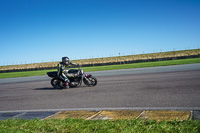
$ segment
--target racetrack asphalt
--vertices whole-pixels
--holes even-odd
[[[99,72],[88,72],[98,78],[98,84],[94,87],[87,87],[84,85],[78,88],[74,88],[59,90],[53,88],[50,83],[50,78],[43,76],[39,76],[19,78],[1,79],[0,82],[0,112],[13,112],[36,111],[50,111],[57,112],[55,111],[74,110],[115,110],[119,109],[123,110],[127,109],[148,110],[200,110],[200,96],[199,98],[200,90],[200,63],[195,64],[181,65],[158,67],[129,69],[105,71]],[[26,78],[26,81],[22,80]]]

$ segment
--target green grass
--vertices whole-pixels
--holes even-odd
[[[92,132],[99,133],[152,133],[171,133],[169,132],[178,133],[199,133],[200,131],[200,121],[195,120],[175,121],[168,121],[170,122],[165,121],[158,123],[154,121],[134,120],[118,120],[114,121],[108,120],[92,120],[74,119],[68,118],[64,120],[57,119],[53,119],[47,120],[42,121],[38,119],[30,120],[13,120],[15,119],[1,120],[0,123],[0,132],[3,133],[29,133],[34,132],[32,133],[38,132],[47,133],[51,132],[66,133],[94,133]]]
[[[46,75],[47,72],[52,71],[57,71],[55,70],[41,70],[37,71],[32,71],[18,72],[14,72],[4,73],[0,73],[0,79],[3,78],[7,78],[22,77],[33,76]]]
[[[183,59],[177,60],[163,61],[153,62],[137,63],[130,64],[116,65],[101,66],[93,67],[87,67],[83,68],[84,70],[89,72],[90,71],[96,71],[109,70],[124,69],[137,68],[152,67],[161,66],[176,65],[185,64],[200,63],[200,58],[194,58],[192,59]]]
[[[110,70],[123,69],[137,68],[150,67],[160,66],[175,65],[185,64],[200,63],[200,58],[193,58],[191,59],[182,59],[178,60],[162,61],[155,62],[137,63],[130,64],[114,65],[101,66],[89,67],[84,67],[82,68],[85,72],[98,71]],[[55,69],[53,70],[45,70],[35,71],[19,72],[1,73],[0,74],[0,78],[7,78],[18,77],[35,76],[42,75],[46,75],[47,72],[52,71],[56,71]]]

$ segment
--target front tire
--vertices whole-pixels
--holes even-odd
[[[97,79],[95,77],[91,76],[89,77],[88,78],[86,77],[83,79],[84,84],[89,87],[95,86],[97,84]],[[87,78],[86,80],[85,78]],[[88,80],[90,80],[88,81]],[[88,79],[88,80],[87,79]],[[89,82],[90,81],[90,82]]]
[[[63,89],[62,82],[60,79],[54,78],[51,80],[51,85],[56,89]]]

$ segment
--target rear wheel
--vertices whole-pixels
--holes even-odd
[[[63,89],[62,82],[60,79],[54,78],[51,80],[51,85],[56,89]]]
[[[86,76],[83,80],[83,81],[85,85],[91,87],[96,85],[97,83],[97,79],[95,77],[91,76],[87,78]]]

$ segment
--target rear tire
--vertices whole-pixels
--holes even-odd
[[[51,85],[56,89],[63,89],[62,82],[60,79],[54,78],[51,80]]]

